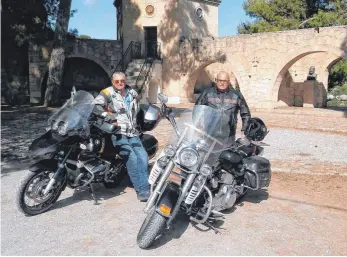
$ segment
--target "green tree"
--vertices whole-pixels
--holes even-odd
[[[243,22],[238,26],[238,32],[241,34],[266,32],[304,28],[323,26],[347,25],[347,2],[344,0],[293,0],[289,1],[285,0],[248,0],[244,2],[243,7],[247,15],[251,17],[253,21]]]
[[[46,41],[53,40],[54,34],[55,23],[58,11],[59,0],[3,0],[1,4],[1,47],[2,51],[1,62],[1,94],[7,104],[17,104],[21,102],[21,99],[15,99],[20,95],[29,93],[28,71],[29,67],[28,52],[29,41],[39,44],[44,44]],[[72,16],[77,10],[72,10]]]
[[[261,0],[248,0],[244,2],[243,7],[247,15],[251,17],[251,21],[241,23],[238,27],[238,32],[241,34],[268,32],[273,32],[277,31],[304,28],[325,27],[341,25],[347,25],[347,0]],[[329,88],[336,86],[340,86],[347,83],[347,61],[340,61],[331,70],[329,78]]]
[[[49,64],[48,76],[47,83],[47,88],[45,94],[44,106],[50,106],[58,104],[59,100],[60,88],[62,81],[64,64],[65,62],[65,43],[67,38],[71,4],[72,0],[60,0],[58,12],[55,29],[54,40],[53,47]]]
[[[86,35],[80,35],[78,36],[77,37],[77,38],[84,39],[92,39],[90,36]]]
[[[347,60],[342,60],[340,61],[334,65],[330,71],[329,75],[329,79],[328,88],[330,89],[337,86],[345,86],[347,89]]]

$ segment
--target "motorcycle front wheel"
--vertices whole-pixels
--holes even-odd
[[[143,249],[149,248],[154,243],[158,236],[159,236],[164,232],[166,224],[167,218],[164,217],[155,211],[155,205],[147,215],[146,218],[143,223],[137,236],[137,243],[140,248]]]
[[[37,215],[42,213],[46,211],[52,207],[59,197],[65,188],[66,184],[66,180],[64,176],[57,180],[50,191],[45,196],[43,193],[53,175],[54,175],[54,170],[40,170],[36,172],[31,172],[22,180],[18,189],[16,201],[18,207],[20,211],[29,216]]]

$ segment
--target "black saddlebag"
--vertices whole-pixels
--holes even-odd
[[[243,159],[243,164],[246,169],[245,173],[245,177],[248,182],[249,186],[253,188],[254,189],[260,189],[264,187],[268,187],[270,183],[271,179],[271,166],[270,162],[266,159],[260,156],[252,156],[247,158]],[[257,176],[259,181],[259,185],[257,185]]]

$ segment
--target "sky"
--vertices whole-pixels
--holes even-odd
[[[77,28],[79,35],[87,35],[96,39],[111,39],[115,40],[117,38],[116,21],[116,9],[113,5],[113,0],[72,0],[72,4],[71,9],[77,9],[77,13],[69,20],[69,29]],[[229,36],[237,34],[237,25],[241,22],[249,19],[246,15],[242,7],[243,0],[222,0],[222,2],[219,6],[219,36]]]

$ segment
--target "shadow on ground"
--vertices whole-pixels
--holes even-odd
[[[147,250],[159,248],[163,246],[173,240],[178,239],[182,236],[189,226],[191,222],[189,217],[183,213],[179,213],[173,222],[171,229],[167,231],[155,242],[153,246]],[[247,194],[236,202],[234,206],[227,210],[221,212],[226,215],[225,218],[244,205],[244,202],[249,202],[257,204],[269,198],[269,194],[265,188],[260,190],[247,192]],[[223,233],[224,228],[222,228],[224,221],[223,219],[218,219],[210,223],[215,229],[214,231],[217,231]],[[192,226],[196,229],[202,232],[208,232],[212,230],[212,227],[201,224],[196,224],[192,221]]]
[[[95,194],[97,202],[97,205],[102,204],[100,201],[103,202],[106,200],[113,198],[126,193],[124,190],[127,188],[128,184],[127,185],[127,180],[124,180],[118,187],[111,189],[106,188],[101,184],[95,184],[94,186]],[[90,192],[88,188],[84,188],[86,189],[79,190],[75,190],[72,196],[69,197],[64,199],[58,200],[51,210],[70,207],[69,206],[82,201],[86,201],[90,202],[91,205],[95,203]]]

